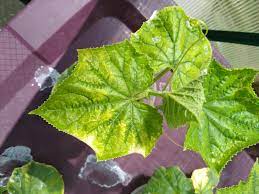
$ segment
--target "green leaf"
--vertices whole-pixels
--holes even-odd
[[[221,65],[214,61],[213,61],[209,70],[209,73],[206,77],[203,84],[205,99],[202,106],[202,110],[199,114],[198,121],[193,121],[189,123],[190,127],[187,133],[185,143],[185,148],[186,148],[199,152],[209,167],[210,167],[220,172],[225,165],[235,154],[243,149],[259,142],[259,100],[252,89],[251,84],[253,81],[256,74],[256,71],[250,69],[236,70],[230,70],[224,69]]]
[[[200,78],[191,82],[184,86],[177,89],[173,87],[174,83],[173,81],[172,83],[171,92],[168,93],[164,96],[163,101],[162,109],[166,119],[167,123],[170,128],[176,128],[187,123],[187,122],[200,119],[199,118],[202,111],[202,107],[205,100],[204,91],[204,89],[202,83],[203,76],[200,77]]]
[[[184,124],[188,121],[193,120],[200,114],[202,103],[204,99],[203,90],[200,79],[207,73],[210,62],[211,64],[212,53],[210,44],[205,35],[203,34],[201,26],[201,21],[188,17],[180,7],[168,7],[155,13],[151,19],[143,24],[139,31],[132,35],[130,40],[135,49],[140,53],[148,57],[151,67],[157,72],[161,71],[164,69],[168,68],[173,70],[173,76],[171,82],[172,83],[171,88],[172,92],[164,97],[163,111],[169,127],[174,128],[178,127]]]
[[[140,153],[146,156],[150,153],[158,138],[162,132],[162,117],[155,108],[144,103],[141,99],[145,98],[148,94],[148,90],[153,82],[153,71],[148,65],[148,59],[137,53],[127,40],[118,44],[94,49],[85,49],[79,50],[79,56],[78,63],[75,67],[70,76],[57,85],[54,92],[47,101],[31,113],[41,116],[48,122],[59,129],[78,138],[92,147],[96,153],[98,160],[105,160],[126,155],[132,153]]]
[[[157,169],[154,174],[146,185],[142,194],[194,194],[194,190],[191,179],[185,177],[185,176],[179,168],[175,167],[166,168],[160,167],[162,168]]]
[[[64,194],[64,184],[61,176],[57,170],[51,166],[35,162],[31,162],[19,168],[16,168],[13,172],[11,176],[7,185],[7,187],[8,193],[13,194]]]
[[[6,187],[0,186],[0,194],[4,194],[5,190],[6,192]]]
[[[156,74],[166,68],[177,70],[174,75],[177,81],[176,85],[181,84],[181,78],[185,84],[199,77],[201,70],[206,69],[211,60],[211,47],[209,42],[202,31],[202,21],[188,17],[180,7],[175,6],[173,7],[167,7],[159,11],[154,13],[152,17],[146,22],[142,26],[136,33],[132,34],[130,41],[137,51],[148,57],[151,67],[155,70]]]
[[[96,151],[98,160],[104,160],[122,156],[127,154],[136,152],[147,156],[151,151],[157,139],[161,134],[161,128],[162,118],[156,109],[139,101],[149,95],[148,89],[155,81],[153,77],[153,70],[156,73],[174,70],[174,87],[181,88],[185,87],[197,80],[207,72],[207,68],[211,60],[212,53],[209,41],[206,38],[202,31],[202,22],[198,20],[188,17],[180,7],[168,7],[154,14],[150,20],[144,23],[140,30],[131,36],[130,41],[125,41],[116,45],[99,48],[80,51],[79,56],[79,63],[76,67],[72,67],[65,76],[61,76],[60,80],[53,89],[51,96],[43,105],[32,113],[42,117],[55,127],[80,139],[88,144]],[[182,124],[186,120],[185,118],[179,123]],[[193,116],[188,113],[188,118]]]
[[[193,171],[191,179],[192,179],[192,181],[195,191],[196,194],[213,194],[213,187],[214,189],[217,185],[219,181],[219,176],[217,172],[212,169],[206,168],[201,168],[203,169],[198,169]]]
[[[258,194],[259,192],[259,168],[258,161],[256,161],[254,165],[246,182],[240,182],[239,184],[228,188],[218,189],[216,193],[219,194]]]

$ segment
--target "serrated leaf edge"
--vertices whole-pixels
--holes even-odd
[[[255,92],[252,86],[252,85],[255,80],[257,75],[257,71],[255,69],[249,68],[233,68],[231,69],[225,68],[221,65],[219,65],[220,68],[225,70],[229,72],[234,71],[250,70],[254,71],[255,74],[249,85],[249,86],[242,88],[239,89],[248,89],[251,94],[258,100],[259,100],[259,98]],[[220,175],[221,173],[228,163],[232,161],[235,156],[236,156],[244,150],[252,146],[256,145],[259,141],[257,143],[253,143],[241,149],[236,151],[229,159],[222,168],[218,171],[215,169]],[[206,160],[204,159],[203,158],[199,152],[187,146],[186,145],[184,140],[184,146],[183,144],[184,150],[185,151],[193,151],[199,154],[204,162],[209,167]],[[188,122],[187,125],[187,130],[186,134],[187,134],[190,126],[189,125],[190,122]],[[216,63],[221,64],[215,58]],[[204,103],[206,103],[205,101]],[[212,61],[213,63],[213,60]],[[198,122],[199,124],[199,121]]]
[[[254,164],[251,169],[247,178],[245,181],[241,180],[235,185],[231,186],[223,187],[216,190],[216,194],[217,194],[217,191],[224,190],[224,189],[228,189],[237,188],[240,184],[244,183],[244,184],[248,182],[248,180],[252,177],[252,173],[251,173],[253,169],[255,166],[256,165],[258,165],[258,158],[257,158]]]

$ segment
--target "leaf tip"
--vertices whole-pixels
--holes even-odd
[[[27,114],[32,115],[36,115],[40,116],[40,108],[40,107],[33,110],[32,110]]]

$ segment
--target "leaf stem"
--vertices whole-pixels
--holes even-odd
[[[153,95],[151,96],[163,97],[165,93],[163,92],[153,90],[149,90],[148,92],[149,96]]]
[[[183,146],[179,144],[174,140],[166,133],[164,133],[167,138],[173,143],[177,146],[183,149],[185,148]]]
[[[171,81],[173,77],[173,73],[174,74],[172,70],[172,73],[166,82],[165,86],[163,87],[162,91],[165,91],[168,85]]]
[[[157,74],[153,81],[153,83],[154,83],[160,79],[168,72],[172,69],[168,67],[164,69],[164,70]],[[152,83],[152,85],[153,85],[153,84]]]

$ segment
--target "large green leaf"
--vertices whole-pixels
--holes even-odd
[[[199,114],[198,121],[194,121],[190,122],[190,127],[187,133],[185,143],[186,148],[199,152],[208,165],[219,172],[231,158],[238,152],[247,147],[259,142],[259,100],[251,87],[251,84],[256,74],[256,71],[250,69],[236,70],[230,70],[224,69],[221,65],[214,61],[210,65],[209,73],[206,77],[203,84],[205,99],[203,103],[202,108]]]
[[[46,102],[32,113],[40,116],[57,128],[76,137],[85,142],[95,150],[98,160],[104,160],[122,156],[136,152],[147,156],[151,151],[162,131],[162,116],[153,107],[143,103],[141,99],[147,96],[149,87],[153,82],[153,71],[148,65],[148,61],[144,56],[137,54],[127,40],[119,44],[93,49],[85,49],[79,50],[79,56],[78,63],[75,67],[70,76],[65,79],[55,87],[55,91]]]
[[[174,6],[176,7],[167,7],[160,11],[154,13],[152,17],[146,22],[142,26],[136,33],[132,34],[130,41],[137,51],[148,57],[151,66],[155,71],[156,73],[161,71],[166,68],[169,68],[176,71],[174,73],[175,84],[186,84],[200,76],[202,70],[206,70],[211,60],[211,47],[209,42],[202,31],[201,21],[188,17],[180,7]]]
[[[192,94],[193,90],[197,90],[197,86],[193,87],[193,82],[200,79],[204,75],[206,75],[208,67],[211,61],[212,53],[210,43],[202,32],[201,21],[188,17],[180,7],[168,7],[158,12],[155,12],[150,20],[143,24],[140,30],[131,36],[131,42],[138,52],[144,54],[150,60],[151,66],[157,72],[158,72],[166,68],[173,70],[173,75],[171,88],[173,92],[165,97],[163,107],[163,111],[170,127],[177,127],[193,119],[198,109],[196,103],[201,101],[202,95],[197,95],[197,99],[192,100],[186,106],[184,98],[192,98]],[[189,88],[188,94],[183,96],[182,91],[184,89],[186,93]],[[192,110],[185,108],[189,105],[194,107]],[[177,115],[178,120],[173,117],[170,115]]]
[[[64,194],[64,184],[61,176],[56,169],[51,166],[35,162],[30,162],[30,163],[23,166],[24,167],[17,168],[14,170],[11,176],[7,185],[7,190],[9,194]]]
[[[149,95],[148,89],[154,82],[153,73],[165,72],[170,70],[174,70],[173,77],[174,85],[180,88],[185,87],[197,80],[207,72],[207,68],[211,60],[211,48],[209,43],[202,31],[202,22],[188,17],[180,7],[168,7],[154,14],[150,20],[144,23],[140,30],[131,36],[130,40],[111,46],[94,49],[80,50],[78,65],[69,69],[55,86],[49,99],[40,107],[31,113],[41,116],[48,122],[57,128],[76,137],[90,145],[96,151],[98,160],[104,160],[122,156],[134,152],[140,153],[145,156],[149,154],[161,132],[161,128],[162,118],[156,109],[139,101]],[[186,111],[188,118],[193,116]],[[182,124],[187,119],[183,119]]]
[[[237,185],[227,188],[220,189],[215,193],[220,194],[258,194],[259,192],[259,168],[258,161],[256,161],[251,171],[247,181],[245,182],[241,182]]]
[[[160,167],[162,168],[157,169],[154,174],[146,185],[142,194],[194,194],[194,190],[191,179],[185,177],[185,176],[179,168],[175,167],[166,168]]]
[[[132,35],[130,41],[137,51],[148,57],[152,68],[157,72],[161,71],[166,68],[173,70],[172,84],[171,87],[172,92],[164,98],[163,111],[167,120],[169,127],[174,128],[184,124],[188,121],[195,119],[199,115],[204,97],[203,93],[203,89],[200,82],[201,77],[207,74],[208,67],[211,61],[212,53],[210,43],[202,32],[201,23],[199,20],[188,17],[180,7],[168,7],[155,13],[150,20],[144,23],[140,30]]]

